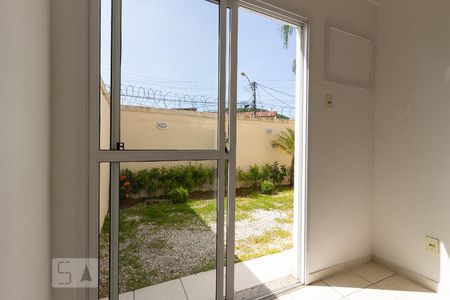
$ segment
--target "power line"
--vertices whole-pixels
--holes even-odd
[[[291,107],[293,106],[289,104],[280,99],[269,92],[268,92],[264,86],[260,85],[263,91],[264,91],[269,95],[279,102],[289,107]]]
[[[295,98],[295,96],[284,92],[280,91],[264,85],[262,84],[258,84],[263,87],[271,90],[280,94],[290,97]]]
[[[122,83],[120,91],[121,104],[124,105],[163,109],[167,109],[190,110],[206,112],[217,113],[219,104],[217,98],[203,95],[198,95],[181,94],[132,85],[123,85]],[[269,109],[291,117],[293,117],[293,107],[289,106],[274,105],[270,100],[266,104],[266,101],[262,99],[259,91],[256,92],[259,99],[257,108],[265,109]],[[237,107],[246,108],[251,108],[254,112],[253,101],[253,95],[251,95],[247,101],[237,101]],[[108,84],[105,84],[108,94],[110,93],[110,88]]]

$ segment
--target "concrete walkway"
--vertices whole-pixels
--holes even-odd
[[[119,295],[121,300],[215,300],[215,270],[211,270],[173,280]],[[264,256],[259,258],[235,264],[235,291],[238,292],[245,290],[281,279],[289,278],[293,279],[294,269],[293,250],[288,250],[276,254]]]

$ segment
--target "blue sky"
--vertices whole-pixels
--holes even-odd
[[[190,96],[203,96],[212,99],[217,98],[218,48],[218,5],[202,0],[123,0],[122,33],[122,83]],[[284,49],[280,34],[281,23],[240,8],[239,13],[239,48],[238,73],[245,72],[252,80],[290,95],[295,94],[294,74],[291,69],[292,62],[295,57],[295,40],[293,36],[288,49]],[[102,0],[102,47],[101,72],[106,84],[109,80],[110,64],[110,1]],[[262,103],[266,108],[270,104],[283,106],[287,104],[293,106],[294,98],[267,89],[259,88],[258,104]],[[247,101],[251,95],[246,78],[238,76],[238,101]]]

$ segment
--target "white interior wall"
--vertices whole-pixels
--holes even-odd
[[[446,0],[423,1],[417,0],[384,1],[379,10],[378,33],[378,73],[377,77],[375,125],[374,236],[374,254],[438,282],[450,285],[450,264],[446,249],[450,249],[450,157],[449,118],[450,104],[450,2]],[[437,236],[442,242],[441,255],[435,255],[425,251],[425,235]]]
[[[374,95],[373,91],[324,82],[325,33],[326,21],[368,37],[376,39],[377,13],[377,6],[363,0],[346,0],[337,2],[332,0],[284,0],[274,1],[274,3],[287,9],[310,18],[311,24],[310,69],[309,146],[309,195],[308,226],[308,272],[312,273],[351,260],[371,255],[372,251],[372,205],[373,171],[373,121]],[[324,109],[326,93],[334,97],[334,107],[330,112]]]
[[[49,152],[50,118],[50,1],[16,0],[0,2],[0,136],[1,143],[0,150],[0,237],[0,299],[29,299],[46,300],[50,299],[50,197],[49,192],[50,178]]]

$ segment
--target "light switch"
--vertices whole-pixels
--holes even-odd
[[[436,254],[439,254],[439,239],[433,237],[427,236],[426,236],[425,240],[426,246],[425,244],[425,249],[429,252]]]
[[[333,108],[333,104],[334,100],[332,95],[331,94],[327,94],[325,97],[325,109],[329,111],[331,111]]]

